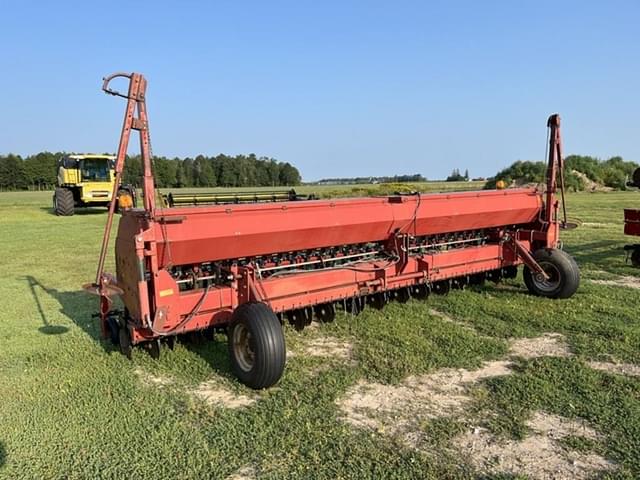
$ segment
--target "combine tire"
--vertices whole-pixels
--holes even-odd
[[[544,280],[541,276],[534,273],[526,266],[524,267],[523,276],[525,284],[530,292],[535,295],[549,298],[560,299],[569,298],[577,291],[580,281],[580,274],[578,265],[572,257],[564,251],[557,249],[541,249],[532,254],[535,259],[549,276],[549,280]]]
[[[274,385],[281,377],[285,368],[286,351],[285,340],[282,327],[277,317],[271,309],[263,303],[250,302],[240,305],[234,312],[228,330],[228,345],[232,368],[234,373],[242,383],[254,389],[262,389]]]
[[[74,200],[72,191],[65,188],[56,188],[55,191],[53,201],[55,214],[59,216],[69,216],[73,215],[74,211]]]

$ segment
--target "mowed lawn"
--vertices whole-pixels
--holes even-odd
[[[497,287],[491,284],[405,304],[391,303],[382,311],[368,309],[357,318],[340,312],[334,323],[313,326],[300,333],[286,326],[287,349],[291,352],[283,379],[274,389],[256,393],[240,385],[231,375],[224,334],[209,343],[198,338],[184,339],[155,362],[143,349],[136,349],[130,362],[100,338],[98,324],[91,316],[97,309],[97,299],[81,291],[82,284],[93,281],[106,213],[102,209],[88,210],[66,219],[50,214],[51,192],[0,194],[0,479],[94,478],[482,478],[543,477],[548,466],[557,464],[558,478],[640,478],[640,294],[637,270],[626,264],[622,246],[632,240],[623,235],[622,208],[640,206],[640,192],[569,195],[569,214],[583,225],[562,235],[566,247],[582,268],[582,285],[570,300],[554,301],[529,296],[519,276]],[[516,451],[530,452],[523,464],[507,461]],[[541,427],[540,417],[553,427]],[[113,272],[113,255],[107,264]]]

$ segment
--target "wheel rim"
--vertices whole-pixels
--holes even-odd
[[[239,367],[246,372],[250,371],[253,367],[255,359],[255,353],[251,346],[251,342],[252,336],[248,329],[243,324],[239,324],[234,328],[233,335],[233,349],[235,357]]]
[[[539,262],[539,264],[549,278],[546,281],[540,273],[533,273],[532,278],[535,285],[538,290],[543,293],[552,293],[560,286],[561,278],[560,272],[556,266],[547,262]]]

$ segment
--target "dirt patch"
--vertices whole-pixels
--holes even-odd
[[[429,375],[409,377],[398,385],[386,385],[361,381],[349,390],[343,398],[337,401],[344,421],[356,427],[368,428],[398,437],[413,447],[420,441],[420,422],[427,419],[458,414],[471,399],[467,387],[483,379],[510,374],[510,362],[506,361],[486,362],[479,370],[453,369],[444,369]]]
[[[249,406],[256,402],[256,398],[241,394],[236,393],[224,386],[218,380],[210,380],[201,383],[191,392],[193,396],[205,402],[210,405],[234,409]]]
[[[638,365],[623,363],[601,362],[592,361],[587,364],[592,368],[597,370],[604,371],[610,373],[625,375],[630,376],[640,376],[640,365]]]
[[[336,402],[342,413],[342,420],[356,427],[369,429],[397,437],[410,446],[418,448],[421,437],[421,423],[425,420],[460,414],[472,399],[470,388],[483,380],[511,374],[511,360],[498,360],[484,363],[478,370],[456,369],[442,369],[430,374],[409,377],[397,385],[388,385],[361,381],[347,391],[343,397]],[[562,335],[551,333],[533,338],[515,339],[510,342],[509,356],[532,358],[543,356],[568,356],[570,353]]]
[[[226,477],[226,480],[253,480],[257,478],[256,473],[254,468],[250,466],[246,466],[241,468],[236,472]]]
[[[619,276],[615,279],[601,280],[591,280],[591,282],[597,284],[601,285],[614,286],[619,286],[637,289],[640,289],[640,277],[628,276]]]
[[[428,312],[429,314],[438,318],[448,323],[451,323],[461,327],[467,330],[475,332],[475,329],[471,326],[462,321],[455,319],[444,313],[434,309],[430,308]]]
[[[155,375],[140,368],[136,368],[134,372],[138,377],[141,383],[145,386],[149,387],[151,386],[160,388],[168,386],[174,383],[174,379],[168,376]]]
[[[545,333],[541,336],[532,338],[523,338],[511,340],[511,344],[509,352],[510,356],[516,356],[529,359],[534,358],[547,356],[564,357],[572,355],[570,351],[563,335],[555,333]]]
[[[583,222],[582,221],[581,226],[596,228],[606,228],[614,225],[616,224],[610,223],[590,222]]]
[[[311,340],[306,346],[304,350],[304,353],[311,356],[329,358],[343,360],[351,360],[353,351],[353,347],[351,343],[345,341],[341,341],[333,337],[322,337]]]
[[[583,423],[570,420],[559,416],[536,411],[527,423],[532,433],[522,440],[501,440],[482,428],[474,428],[454,440],[455,448],[476,468],[484,473],[501,474],[525,475],[530,478],[545,479],[580,479],[590,477],[596,472],[610,470],[616,466],[597,454],[572,451],[558,442],[564,438],[574,436],[592,439],[598,438],[597,433]]]

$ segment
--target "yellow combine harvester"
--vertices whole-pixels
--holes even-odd
[[[57,216],[68,216],[73,215],[75,207],[108,206],[114,189],[115,175],[114,167],[115,157],[111,155],[78,154],[74,155],[65,155],[58,160],[57,186],[53,198],[53,207]],[[126,209],[135,206],[135,189],[129,185],[120,185],[117,191],[119,209]]]

